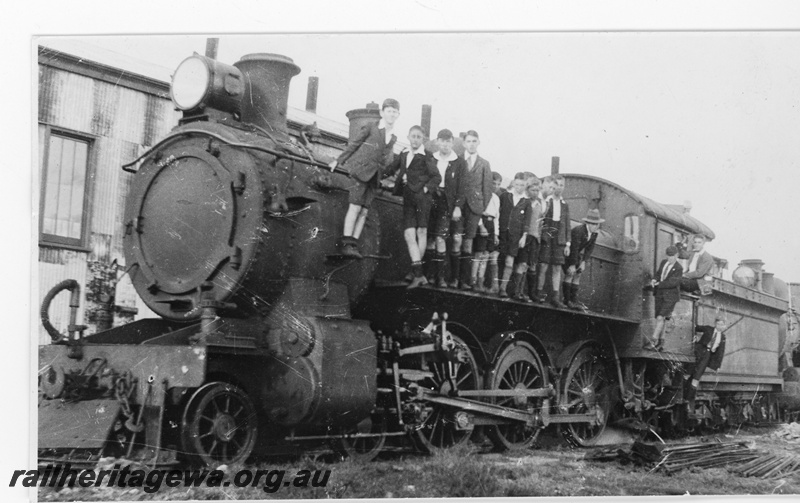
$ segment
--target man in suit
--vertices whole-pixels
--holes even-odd
[[[444,173],[444,189],[438,189],[433,197],[433,206],[430,226],[434,228],[435,242],[435,256],[432,261],[431,274],[436,286],[443,288],[447,286],[445,275],[446,241],[451,231],[452,221],[452,215],[465,204],[464,188],[462,182],[466,168],[466,162],[453,151],[454,137],[451,131],[443,128],[438,134],[436,140],[438,151],[433,154],[431,162],[440,173]],[[458,278],[458,262],[456,258],[454,274]],[[458,249],[454,245],[450,254],[458,253]]]
[[[692,292],[699,290],[698,280],[709,274],[713,266],[713,258],[704,248],[706,241],[705,236],[697,234],[692,238],[692,252],[688,254],[684,254],[680,257],[688,260],[687,268],[684,272],[683,278],[680,284],[680,288],[685,291]]]
[[[535,301],[544,302],[547,296],[543,292],[545,286],[547,272],[551,269],[552,288],[553,292],[550,302],[553,306],[560,308],[567,308],[560,300],[559,291],[561,280],[561,267],[570,253],[571,237],[571,228],[569,210],[567,203],[561,196],[565,187],[565,180],[562,174],[550,175],[544,179],[544,191],[549,194],[546,199],[546,206],[543,216],[539,262],[538,282]]]
[[[679,286],[683,272],[682,266],[677,260],[678,249],[671,244],[666,250],[667,258],[660,263],[655,276],[651,281],[651,285],[655,290],[655,310],[656,322],[653,334],[653,340],[646,339],[644,345],[645,349],[659,349],[661,345],[665,321],[671,318],[674,307],[680,298]]]
[[[586,216],[582,219],[584,223],[575,227],[571,231],[571,246],[570,253],[562,267],[565,275],[562,286],[564,301],[567,306],[573,309],[586,309],[577,300],[581,274],[585,270],[586,262],[592,255],[600,224],[606,220],[600,218],[600,213],[598,209],[589,209]]]
[[[342,255],[354,258],[363,258],[358,250],[358,240],[365,224],[368,210],[378,188],[383,168],[396,140],[396,136],[391,132],[399,115],[399,103],[393,99],[385,99],[380,112],[381,118],[378,124],[371,123],[364,126],[355,138],[350,141],[345,149],[336,160],[328,164],[332,172],[340,164],[348,167],[351,180],[348,211],[345,218],[342,238],[340,244]]]
[[[466,169],[460,184],[463,188],[464,204],[456,207],[452,215],[453,225],[451,232],[453,244],[451,259],[459,258],[460,266],[454,270],[460,270],[460,284],[462,289],[471,290],[472,252],[472,246],[480,220],[490,201],[493,190],[493,176],[489,162],[478,155],[477,150],[480,143],[478,132],[469,129],[464,139]],[[451,287],[458,286],[458,275],[456,273]],[[460,256],[456,255],[460,248]]]
[[[703,325],[699,325],[695,327],[695,335],[693,338],[696,363],[691,382],[688,387],[688,391],[686,397],[692,406],[699,382],[707,367],[711,369],[715,372],[720,368],[725,352],[725,336],[724,332],[727,328],[727,324],[724,318],[718,316],[715,320],[715,326]]]
[[[426,151],[423,144],[424,133],[421,127],[415,125],[409,131],[408,137],[410,148],[401,153],[386,169],[385,177],[397,173],[395,180],[395,195],[403,195],[403,210],[404,236],[412,263],[413,278],[408,288],[414,288],[428,283],[422,271],[422,258],[427,247],[427,230],[432,202],[432,196],[442,179],[430,153]]]

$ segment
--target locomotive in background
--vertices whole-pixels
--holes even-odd
[[[124,243],[127,271],[142,300],[162,318],[142,320],[84,337],[73,320],[65,337],[47,322],[48,303],[60,290],[71,289],[73,309],[80,301],[76,282],[59,283],[47,296],[41,314],[54,343],[39,347],[39,460],[95,463],[100,456],[123,456],[158,465],[187,457],[207,464],[241,462],[252,454],[272,453],[308,442],[331,441],[346,455],[369,458],[380,451],[388,439],[409,439],[422,450],[466,443],[477,426],[500,448],[529,446],[545,426],[558,423],[570,439],[585,446],[596,442],[609,421],[661,431],[738,422],[761,416],[778,418],[779,404],[796,398],[783,374],[797,376],[789,359],[797,341],[796,322],[783,295],[713,278],[710,296],[684,296],[676,309],[663,352],[642,350],[642,335],[652,332],[653,295],[643,290],[667,246],[693,233],[713,238],[713,232],[691,216],[593,176],[567,175],[566,197],[577,216],[597,207],[606,219],[581,287],[589,311],[579,312],[429,287],[407,290],[402,280],[409,266],[402,235],[401,201],[387,192],[376,199],[361,238],[362,261],[345,259],[334,252],[347,204],[347,166],[331,174],[307,147],[290,141],[285,125],[290,79],[300,71],[290,58],[271,54],[251,54],[231,66],[197,55],[183,61],[173,76],[172,98],[184,115],[177,128],[129,166],[137,166],[125,210]],[[688,417],[683,397],[683,374],[693,363],[691,340],[695,324],[710,324],[719,312],[731,318],[726,358],[718,374],[703,377],[695,415]],[[351,125],[351,135],[370,114],[366,109]],[[63,424],[76,425],[65,435]]]

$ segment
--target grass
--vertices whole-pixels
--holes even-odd
[[[405,454],[389,454],[379,460],[364,464],[347,461],[325,462],[319,458],[305,457],[289,461],[262,463],[249,469],[285,469],[288,477],[302,470],[332,470],[327,487],[282,487],[274,493],[264,492],[261,487],[179,488],[165,488],[153,494],[145,493],[142,489],[104,488],[52,490],[44,489],[39,492],[40,501],[173,500],[281,499],[396,498],[578,496],[709,495],[800,494],[800,478],[771,480],[738,477],[721,468],[707,469],[688,469],[671,475],[613,461],[601,462],[583,460],[586,450],[570,448],[561,444],[545,449],[506,452],[502,454],[483,452],[471,445],[436,452],[429,456]],[[756,438],[756,448],[770,450],[800,450],[761,432]],[[243,467],[230,467],[230,474]]]

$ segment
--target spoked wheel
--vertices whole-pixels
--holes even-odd
[[[528,344],[524,342],[515,342],[507,347],[497,359],[492,372],[487,378],[487,389],[496,390],[529,390],[547,386],[547,376],[537,352]],[[486,432],[497,450],[503,450],[528,447],[535,441],[541,431],[542,427],[531,427],[524,424],[502,424],[488,427]],[[540,397],[498,397],[494,402],[495,404],[528,412],[540,411],[544,399]]]
[[[247,395],[239,388],[231,384],[222,382],[214,382],[201,387],[190,399],[185,408],[182,421],[183,431],[182,441],[184,450],[196,460],[210,466],[242,462],[251,454],[257,437],[257,418],[253,404]]]
[[[564,431],[571,440],[582,446],[590,446],[595,445],[606,427],[610,405],[609,394],[612,383],[608,376],[607,366],[592,348],[584,348],[575,355],[566,374],[560,406],[562,411],[572,414],[578,414],[597,413],[598,420],[596,424],[586,423],[568,423]]]
[[[380,436],[360,437],[350,438],[343,436],[334,440],[332,446],[337,453],[355,462],[365,463],[371,461],[380,453],[384,446],[386,441],[386,426],[384,420],[379,423],[371,423],[372,427],[368,429],[370,433],[377,434]],[[357,434],[360,429],[354,429],[351,431],[347,431],[346,434]]]
[[[477,363],[472,353],[462,339],[457,336],[453,336],[454,343],[460,356],[460,361],[451,362],[445,361],[429,362],[427,370],[433,373],[433,377],[425,378],[419,385],[448,396],[453,390],[473,390],[480,389],[480,383]],[[420,429],[415,432],[414,439],[420,449],[430,453],[434,448],[447,448],[466,443],[472,434],[474,427],[471,423],[459,427],[456,422],[457,409],[437,404],[431,404],[432,411]],[[448,378],[448,365],[452,365],[452,379]]]

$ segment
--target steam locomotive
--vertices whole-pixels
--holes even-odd
[[[289,57],[252,53],[231,66],[196,54],[182,62],[173,76],[172,99],[184,115],[174,131],[125,168],[135,173],[127,202],[123,231],[127,272],[142,300],[161,318],[145,319],[86,336],[73,319],[65,335],[48,322],[49,301],[62,290],[71,290],[73,313],[79,302],[79,286],[70,280],[55,286],[46,297],[41,316],[53,342],[39,347],[39,461],[95,462],[102,456],[128,457],[152,464],[168,464],[184,458],[207,464],[243,462],[252,455],[295,449],[312,442],[332,442],[342,454],[370,459],[389,442],[410,442],[424,451],[467,443],[477,427],[500,449],[530,446],[545,427],[555,423],[576,444],[593,445],[610,422],[663,433],[756,419],[776,419],[798,394],[792,351],[797,343],[797,322],[784,293],[756,288],[754,269],[739,284],[710,277],[707,296],[684,294],[668,327],[663,351],[642,349],[643,338],[653,330],[653,294],[645,289],[667,246],[697,233],[713,239],[713,231],[689,215],[593,176],[567,175],[565,196],[576,216],[598,208],[606,219],[583,277],[582,298],[589,309],[578,311],[487,296],[481,293],[425,287],[407,290],[403,278],[410,266],[402,236],[401,200],[387,191],[375,200],[360,241],[362,261],[338,256],[336,246],[347,205],[347,166],[331,173],[308,146],[291,140],[285,125],[289,82],[301,70]],[[723,368],[702,380],[693,415],[688,414],[683,395],[683,375],[693,364],[692,337],[695,324],[711,324],[720,312],[730,319]],[[354,120],[374,120],[368,110]]]

